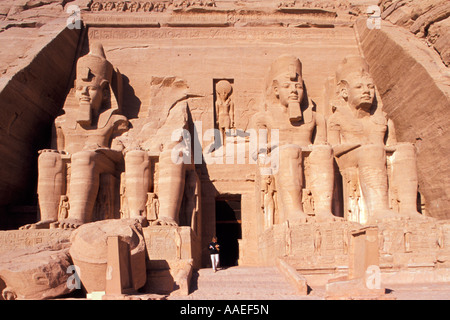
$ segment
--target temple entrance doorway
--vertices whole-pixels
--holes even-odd
[[[241,218],[241,195],[226,195],[216,198],[216,235],[221,248],[219,256],[220,258],[220,267],[238,266],[239,252],[239,248],[238,239],[242,239]]]

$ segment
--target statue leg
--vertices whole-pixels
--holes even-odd
[[[136,218],[140,219],[142,224],[144,218],[146,221],[146,211],[147,195],[149,187],[150,175],[150,169],[149,167],[150,163],[148,153],[142,150],[133,150],[126,153],[125,158],[125,194],[126,194],[130,218]]]
[[[23,226],[21,229],[40,228],[48,228],[51,223],[58,220],[58,212],[60,199],[63,194],[65,187],[65,169],[64,164],[61,158],[61,154],[55,151],[45,151],[40,154],[38,161],[38,197],[41,216],[41,220],[37,223]]]
[[[359,178],[362,192],[368,212],[369,221],[374,221],[397,217],[389,208],[388,185],[386,162],[386,154],[383,145],[366,145],[358,148],[358,158]]]
[[[182,162],[178,164],[173,162],[171,158],[172,149],[167,148],[160,154],[159,163],[158,194],[160,207],[159,208],[159,216],[156,224],[165,225],[178,225],[179,221],[179,212],[184,191],[185,177],[185,167]]]
[[[276,176],[276,185],[279,191],[281,208],[280,221],[282,224],[285,220],[305,222],[308,216],[304,213],[301,198],[303,183],[302,152],[300,147],[292,145],[281,147],[279,151],[279,167]]]
[[[311,191],[313,196],[314,201],[315,215],[318,220],[335,220],[335,216],[333,215],[331,210],[332,204],[334,181],[334,173],[332,147],[325,145],[313,146],[313,150],[309,156],[310,164]]]
[[[115,170],[115,166],[112,160],[101,154],[94,151],[81,151],[72,155],[71,160],[71,173],[69,198],[70,208],[68,218],[61,221],[58,224],[60,228],[76,228],[84,223],[92,222],[93,218],[93,211],[98,192],[100,176],[101,173],[109,173],[113,174]]]
[[[415,148],[412,144],[404,143],[396,146],[396,151],[394,152],[392,169],[393,181],[398,192],[398,196],[400,211],[400,215],[412,218],[426,218],[426,217],[417,212],[417,203],[418,181],[416,159]]]

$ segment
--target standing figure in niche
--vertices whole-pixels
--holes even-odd
[[[378,109],[375,99],[375,87],[366,62],[360,56],[351,56],[344,59],[337,69],[336,76],[338,102],[335,111],[328,120],[328,140],[333,147],[335,157],[340,170],[345,179],[359,181],[361,191],[368,222],[376,222],[384,219],[405,217],[410,218],[419,218],[424,217],[417,212],[416,204],[418,183],[415,153],[415,147],[409,143],[397,143],[393,123],[382,110]],[[398,195],[399,215],[389,208],[388,176],[386,164],[387,159],[386,152],[392,152],[392,183],[390,187],[395,188]],[[355,171],[358,178],[353,177]],[[359,214],[363,211],[360,207]]]
[[[38,194],[41,216],[41,220],[37,223],[23,226],[22,229],[35,228],[47,228],[51,223],[53,227],[68,228],[76,228],[82,224],[93,220],[93,211],[99,188],[100,174],[109,174],[118,176],[117,165],[123,161],[121,145],[116,144],[114,139],[128,129],[128,119],[121,114],[115,93],[111,86],[114,75],[119,76],[109,61],[107,61],[101,44],[97,43],[91,47],[89,54],[82,57],[77,61],[76,70],[75,90],[70,92],[63,109],[64,113],[56,118],[54,124],[53,149],[42,150],[38,159]],[[58,221],[58,212],[60,197],[65,194],[67,188],[70,202],[70,209],[67,217]],[[71,162],[70,182],[67,186],[66,178],[66,162]]]
[[[216,85],[216,90],[217,98],[215,104],[217,118],[216,123],[221,133],[222,145],[225,143],[226,132],[229,132],[231,128],[234,128],[234,103],[231,98],[232,91],[232,87],[229,81],[225,80],[220,80]]]

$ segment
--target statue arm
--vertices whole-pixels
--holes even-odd
[[[328,141],[331,145],[333,149],[334,155],[334,156],[338,157],[344,154],[361,146],[361,144],[357,143],[341,143],[340,136],[340,125],[332,121],[328,121]],[[332,120],[331,117],[330,120]]]
[[[114,122],[113,129],[111,138],[111,142],[110,146],[112,150],[114,150],[122,152],[125,148],[122,142],[118,139],[116,139],[124,133],[124,132],[128,131],[129,126],[129,122],[125,116],[119,115],[113,115],[113,124]]]
[[[218,99],[215,103],[215,109],[216,115],[215,122],[218,126],[219,122],[219,101]]]
[[[54,125],[53,123],[52,132],[52,143],[51,148],[55,150],[62,151],[64,150],[65,146],[65,138],[64,136],[62,127],[58,124],[58,119],[56,119]]]
[[[314,140],[314,144],[326,144],[327,142],[327,134],[326,123],[325,119],[322,114],[315,113],[316,117],[316,135]]]
[[[231,127],[233,128],[235,123],[234,110],[234,102],[232,101],[230,101],[230,111]]]
[[[386,148],[385,146],[386,151],[390,151],[392,152],[396,150],[395,146],[397,143],[395,131],[395,127],[393,121],[390,119],[388,119],[387,123],[386,144]]]

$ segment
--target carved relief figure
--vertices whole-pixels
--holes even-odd
[[[344,178],[349,181],[359,181],[365,208],[360,208],[360,212],[366,211],[367,220],[375,222],[386,218],[405,217],[423,217],[416,211],[417,183],[417,173],[414,146],[408,143],[397,143],[392,121],[388,119],[386,114],[378,108],[375,99],[375,86],[369,73],[368,66],[364,60],[358,56],[353,56],[345,59],[340,65],[336,73],[337,92],[338,98],[335,111],[328,120],[328,140],[331,144],[340,170]],[[400,216],[389,209],[388,181],[388,175],[386,167],[386,152],[392,152],[392,185],[398,192]],[[353,176],[356,171],[357,177]]]
[[[302,66],[299,59],[290,55],[283,55],[274,61],[270,68],[266,82],[266,110],[256,114],[252,117],[250,127],[256,129],[267,129],[269,133],[273,130],[278,130],[279,140],[278,144],[272,142],[269,152],[271,159],[278,157],[279,161],[278,167],[274,169],[275,182],[277,189],[280,219],[280,223],[287,220],[307,221],[307,216],[302,205],[302,190],[304,186],[303,171],[303,152],[310,152],[310,179],[311,191],[314,198],[316,219],[323,220],[334,219],[331,208],[333,189],[333,161],[331,149],[326,143],[326,130],[324,117],[315,112],[313,103],[307,98],[302,77]],[[266,153],[266,149],[258,152]],[[277,163],[273,159],[270,163]],[[316,132],[314,138],[312,132]]]
[[[93,211],[99,188],[101,174],[117,175],[116,165],[122,160],[121,146],[114,143],[114,138],[128,130],[128,121],[125,116],[121,115],[115,92],[111,86],[113,76],[120,76],[106,59],[102,45],[97,43],[92,46],[89,54],[80,58],[77,63],[76,72],[75,90],[70,93],[63,108],[64,113],[55,119],[53,141],[55,149],[41,151],[38,161],[38,194],[41,213],[41,221],[35,224],[25,226],[22,228],[40,228],[47,227],[58,220],[58,210],[60,197],[68,190],[68,197],[70,201],[70,209],[68,217],[54,224],[62,228],[75,228],[82,224],[93,220]],[[70,162],[70,182],[67,186],[66,175],[66,162]]]
[[[106,3],[104,9],[106,11],[110,11],[114,9],[115,7],[115,3],[111,1],[110,1]]]
[[[316,228],[314,232],[314,253],[319,254],[321,253],[322,239],[322,235],[320,229]]]
[[[225,143],[225,135],[227,131],[234,127],[234,103],[231,98],[233,88],[229,81],[225,80],[220,80],[216,85],[216,90],[217,98],[215,104],[217,118],[216,123],[221,133],[222,144]]]

